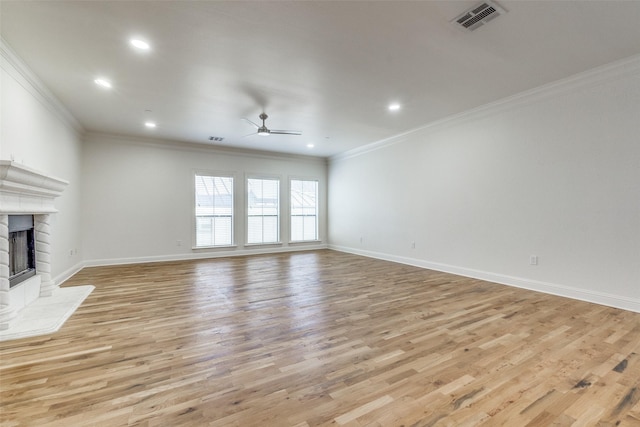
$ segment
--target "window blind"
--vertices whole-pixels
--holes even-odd
[[[234,205],[233,200],[233,177],[224,176],[195,175],[195,185],[196,247],[233,245],[233,240]]]
[[[312,241],[318,239],[318,182],[310,180],[291,180],[290,185],[290,209],[291,241]]]
[[[279,242],[279,179],[261,179],[251,178],[247,180],[247,192],[248,196],[247,211],[248,218],[247,223],[247,243],[252,244],[275,243]]]

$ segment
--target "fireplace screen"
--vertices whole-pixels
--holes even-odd
[[[35,245],[33,221],[33,216],[29,215],[14,215],[9,217],[9,276],[10,288],[36,274],[35,263]]]

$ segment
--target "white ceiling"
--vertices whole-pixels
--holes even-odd
[[[471,33],[452,26],[449,21],[478,2],[468,1],[128,1],[0,1],[1,36],[74,115],[87,131],[154,137],[212,145],[208,136],[225,137],[218,145],[320,156],[329,156],[395,135],[428,123],[591,68],[640,53],[640,1],[499,1],[508,13]],[[256,130],[241,118],[246,117],[256,122],[262,110],[270,115],[266,125],[273,129],[303,130],[303,136],[242,137]],[[135,52],[127,43],[131,36],[146,38],[152,45],[150,53]],[[97,87],[93,81],[98,76],[111,78],[114,88],[109,91]],[[393,113],[386,110],[391,101],[401,102],[402,110]],[[157,129],[144,128],[144,120],[156,120]]]

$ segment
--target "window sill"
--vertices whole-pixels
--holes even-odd
[[[237,245],[219,245],[215,246],[200,246],[190,248],[193,250],[202,250],[221,249],[232,249],[237,248]]]
[[[306,240],[302,241],[289,241],[288,244],[290,245],[309,244],[313,244],[322,243],[322,240]]]
[[[243,246],[246,247],[255,247],[274,246],[281,246],[284,244],[281,242],[270,242],[268,243],[248,243]]]

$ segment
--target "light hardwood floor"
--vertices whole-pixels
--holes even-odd
[[[378,260],[326,250],[311,252],[83,269],[64,285],[94,284],[96,289],[57,334],[0,343],[0,426],[387,426],[640,426],[640,314]]]

